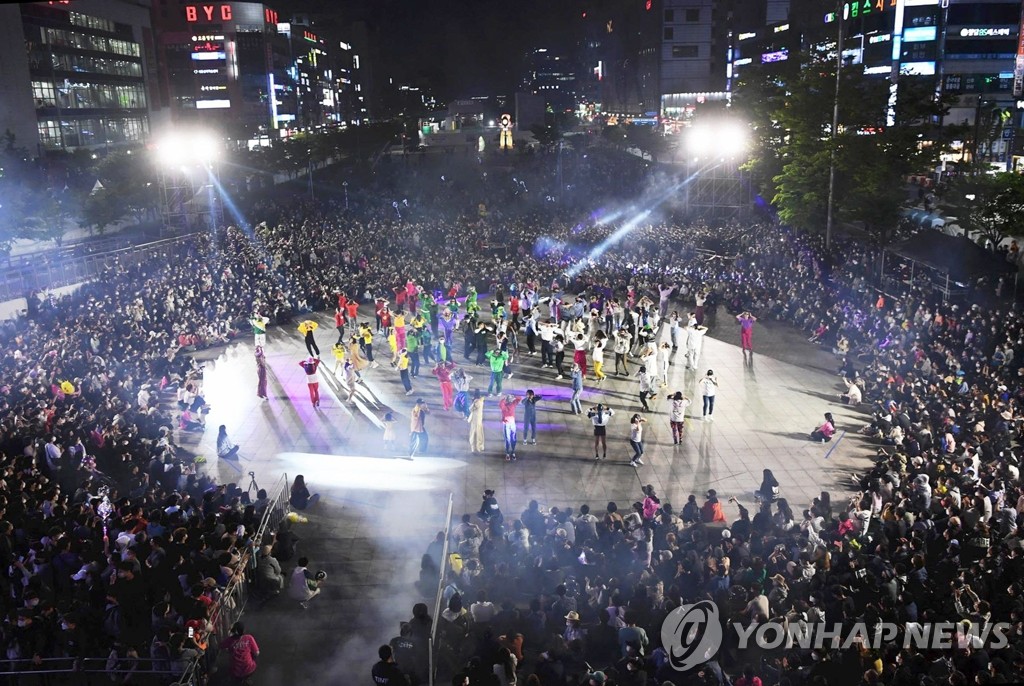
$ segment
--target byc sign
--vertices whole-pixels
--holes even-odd
[[[207,5],[188,5],[185,7],[186,17],[186,21],[190,23],[203,23],[226,22],[232,21],[233,15],[231,4],[215,4]]]

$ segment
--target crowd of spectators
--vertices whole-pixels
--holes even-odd
[[[725,683],[725,673],[766,683],[1001,683],[1022,674],[1019,516],[1024,507],[1017,465],[1024,372],[1024,321],[1014,308],[945,304],[917,286],[880,293],[871,287],[873,250],[846,240],[829,253],[817,240],[750,223],[713,226],[675,220],[667,208],[611,250],[594,252],[622,224],[613,207],[583,219],[548,197],[525,199],[535,181],[481,176],[468,183],[406,169],[352,191],[352,209],[339,199],[258,204],[252,213],[261,223],[187,240],[165,254],[116,267],[67,297],[49,298],[0,330],[0,551],[5,617],[0,633],[6,657],[29,682],[44,658],[101,656],[127,672],[177,672],[208,645],[209,613],[245,553],[261,512],[236,485],[215,485],[176,444],[180,423],[170,391],[193,382],[187,404],[201,416],[201,374],[186,353],[233,338],[255,310],[282,324],[297,314],[333,308],[339,290],[366,303],[413,278],[432,291],[472,284],[482,293],[527,280],[586,295],[656,294],[655,284],[675,281],[680,311],[703,288],[730,309],[791,322],[841,354],[840,373],[861,392],[865,422],[882,447],[873,468],[856,477],[854,498],[821,496],[813,503],[720,504],[712,492],[674,509],[647,488],[634,505],[553,503],[510,517],[465,518],[453,533],[460,568],[452,569],[441,624],[443,667],[466,683],[614,684]],[[718,601],[726,618],[749,622],[968,620],[1012,623],[1011,647],[997,652],[969,639],[950,652],[793,650],[749,665],[729,646],[704,668],[684,675],[666,666],[659,623],[673,607],[705,596]],[[420,606],[395,654],[399,668],[422,678],[423,630],[431,621]],[[622,186],[614,169],[595,164],[595,175],[576,174],[575,183],[599,191]],[[273,548],[259,554],[264,575],[281,577]],[[435,545],[424,562],[425,578],[444,564]],[[485,212],[469,199],[492,202]]]

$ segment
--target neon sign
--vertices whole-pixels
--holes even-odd
[[[899,0],[854,0],[843,5],[842,15],[843,19],[853,18],[874,13],[891,10],[896,8]],[[830,12],[826,14],[824,19],[825,23],[830,23],[836,20],[837,16],[835,12]]]
[[[784,49],[783,50],[761,54],[761,60],[762,64],[773,63],[788,60],[788,50]]]
[[[960,32],[960,37],[1006,37],[1011,35],[1012,29],[1008,27],[981,27],[977,28],[962,28]]]
[[[232,6],[229,4],[221,4],[219,5],[187,5],[185,8],[187,22],[192,23],[202,22],[207,23],[211,23],[219,21],[224,22],[228,22],[232,21],[233,15]]]
[[[303,31],[303,38],[308,41],[313,42],[320,42],[317,36],[311,32],[307,31]]]
[[[264,11],[265,22],[271,24],[278,24],[278,12],[269,8],[265,8]]]

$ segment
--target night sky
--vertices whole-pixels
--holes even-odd
[[[524,52],[534,47],[570,47],[570,24],[578,14],[579,0],[359,0],[355,2],[339,2],[335,0],[307,0],[288,4],[296,12],[307,6],[311,12],[335,14],[343,23],[361,18],[377,28],[380,45],[382,71],[404,81],[415,81],[418,76],[428,76],[442,97],[511,92],[520,76]]]

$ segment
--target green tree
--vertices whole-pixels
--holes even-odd
[[[630,124],[625,127],[625,137],[629,146],[639,149],[643,153],[649,154],[654,162],[668,150],[665,138],[656,127],[642,125]]]
[[[906,202],[905,179],[909,174],[932,168],[946,143],[943,133],[932,122],[947,109],[947,102],[937,100],[929,85],[913,77],[899,77],[895,121],[890,125],[887,120],[890,80],[867,77],[859,65],[844,67],[840,74],[839,117],[840,126],[835,136],[831,132],[835,89],[835,62],[825,53],[811,53],[806,62],[759,81],[757,75],[742,82],[737,89],[737,104],[750,120],[754,131],[754,160],[746,166],[756,174],[763,196],[772,198],[782,220],[800,229],[821,231],[826,224],[829,176],[833,149],[835,153],[836,187],[834,208],[836,221],[859,222],[884,241],[898,221],[900,207]]]
[[[530,129],[532,134],[542,148],[551,147],[561,138],[562,134],[558,127],[553,125],[534,124]]]
[[[963,196],[964,200],[962,208],[968,210],[960,215],[960,225],[968,231],[976,231],[994,245],[998,245],[1004,238],[1024,236],[1024,176],[1016,173],[1005,172],[993,175],[981,175],[966,179],[951,189],[951,194]],[[967,197],[973,195],[973,201]]]

